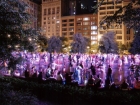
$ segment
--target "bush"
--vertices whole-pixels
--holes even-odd
[[[0,78],[0,82],[5,84],[4,88],[5,87],[8,87],[9,90],[7,94],[13,94],[13,92],[15,96],[18,96],[22,97],[22,95],[28,99],[26,100],[30,99],[28,98],[33,95],[33,101],[35,100],[37,101],[34,95],[40,100],[45,100],[49,101],[66,105],[67,103],[75,105],[75,104],[88,105],[92,104],[97,105],[104,105],[109,104],[113,105],[128,104],[138,104],[138,103],[140,99],[140,91],[136,90],[138,91],[131,90],[127,91],[115,90],[117,91],[105,90],[94,90],[89,88],[83,87],[74,86],[58,84],[58,83],[49,82],[47,83],[41,83],[41,84],[37,82],[27,81],[16,78],[11,78],[3,77],[5,78]],[[28,101],[24,102],[26,103],[30,103],[30,101]],[[15,101],[17,99],[13,97]],[[24,99],[25,98],[21,98],[20,100]],[[22,93],[27,92],[24,94]],[[25,104],[20,104],[23,105]],[[1,88],[1,84],[0,86]],[[27,104],[29,105],[31,104]],[[2,91],[2,88],[1,89]]]

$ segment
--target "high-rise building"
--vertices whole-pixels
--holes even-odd
[[[41,20],[41,14],[40,9],[41,9],[39,4],[36,3],[32,0],[25,0],[23,1],[29,5],[29,8],[25,11],[34,17],[30,20],[31,22],[31,24],[29,25],[23,25],[27,27],[25,28],[30,28],[39,29],[37,28],[41,27],[40,20],[41,22],[40,18]]]
[[[82,35],[91,39],[91,43],[93,44],[97,43],[97,18],[97,14],[95,14],[87,12],[87,14],[80,13],[81,9],[82,11],[81,3],[82,5],[82,1],[80,0],[43,0],[42,3],[42,22],[41,26],[43,29],[43,34],[47,36],[48,37],[50,37],[54,35],[59,36],[64,36],[68,38],[70,40],[72,40],[74,34],[77,33],[81,33]]]
[[[98,40],[97,36],[98,36],[97,32],[99,31],[97,31],[98,27],[97,29],[98,23],[97,25],[98,21],[97,18],[98,20],[98,18],[96,14],[92,15],[94,14],[82,14],[82,15],[66,16],[61,17],[61,33],[62,31],[61,35],[67,37],[69,40],[70,42],[72,39],[74,34],[79,33],[80,33],[85,37],[89,38],[91,42],[91,46],[93,44],[97,44],[97,38]]]
[[[96,0],[87,0],[89,1],[81,0],[62,0],[62,5],[61,3],[62,11],[62,16],[78,15],[83,14],[90,14],[94,12],[94,7],[96,4],[97,3]]]
[[[41,27],[43,30],[43,35],[46,35],[48,37],[52,37],[50,36],[55,35],[59,36],[60,34],[60,28],[61,12],[61,0],[42,0],[42,2],[41,6],[42,10],[41,9],[42,13],[41,26]]]
[[[97,29],[98,23],[98,18],[97,14],[83,14],[81,15],[76,15],[75,22],[76,26],[75,24],[75,33],[80,33],[84,36],[90,39],[91,43],[91,45],[96,44],[97,44],[97,38],[98,32],[97,34],[98,30],[97,32],[98,27]]]
[[[98,41],[101,37],[101,36],[109,31],[112,31],[116,33],[116,40],[119,45],[125,44],[123,45],[129,46],[133,39],[133,32],[132,28],[131,30],[125,27],[126,26],[122,23],[119,24],[119,25],[115,23],[113,23],[108,27],[104,26],[100,27],[99,25],[98,34]],[[111,16],[112,15],[120,8],[128,4],[130,2],[127,2],[128,0],[123,1],[121,0],[116,1],[116,3],[114,3],[114,6],[112,0],[104,0],[104,1],[100,7],[99,6],[98,15],[98,25],[100,22],[103,18],[103,17],[107,16]],[[100,2],[103,0],[98,0],[98,2]]]

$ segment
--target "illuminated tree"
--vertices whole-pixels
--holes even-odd
[[[82,36],[82,35],[78,33],[76,34],[75,34],[73,38],[73,42],[71,44],[72,47],[71,50],[72,53],[85,53],[87,49],[88,43],[89,42],[88,38]]]
[[[104,34],[101,39],[99,43],[99,49],[101,53],[118,53],[118,48],[115,38],[115,33],[113,32],[109,32],[105,34]]]
[[[60,37],[61,42],[62,40],[62,52],[66,53],[67,51],[68,53],[69,42],[67,37],[61,36],[63,37]]]
[[[46,51],[47,49],[47,44],[48,46],[47,41],[48,41],[47,37],[43,35],[39,35],[38,38],[37,43],[40,51]]]
[[[61,42],[60,37],[56,36],[52,36],[52,37],[48,39],[48,44],[47,51],[51,53],[54,52],[61,52],[62,48],[62,40]]]

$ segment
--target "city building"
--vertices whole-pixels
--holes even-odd
[[[62,16],[78,15],[85,14],[89,14],[94,13],[94,9],[95,11],[94,7],[97,3],[97,0],[62,0],[61,9],[62,7]]]
[[[118,44],[118,45],[122,45],[122,44],[126,45],[126,47],[130,46],[131,41],[132,43],[133,37],[133,32],[132,28],[131,30],[126,27],[125,27],[123,23],[120,23],[119,25],[115,23],[112,23],[109,27],[103,26],[99,26],[101,25],[97,26],[99,27],[98,30],[98,40],[100,40],[101,36],[109,31],[112,31],[116,33],[116,40]],[[99,23],[100,25],[100,21],[104,18],[103,17],[107,16],[111,16],[112,15],[120,8],[128,4],[129,3],[128,1],[130,0],[118,0],[114,1],[114,4],[112,0],[104,0],[104,1],[100,7],[99,6],[98,15],[98,25]],[[99,4],[102,0],[98,0]]]
[[[74,39],[73,38],[74,33],[75,35],[75,26],[76,28],[75,19],[75,15],[71,16],[65,16],[61,17],[61,35],[68,38],[70,40]]]
[[[62,27],[61,32],[62,32],[61,35],[66,37],[71,41],[73,37],[74,34],[79,33],[80,33],[85,37],[89,38],[91,42],[91,46],[93,44],[97,44],[98,34],[97,35],[98,29],[97,31],[98,27],[97,29],[98,24],[98,20],[97,20],[98,18],[96,14],[82,14],[82,15],[66,16],[61,17],[61,29]]]
[[[97,29],[98,25],[98,18],[97,14],[84,14],[82,15],[76,15],[75,18],[76,16],[75,21],[75,33],[80,33],[84,36],[90,39],[91,43],[91,45],[96,44],[97,44],[98,29],[97,31],[98,27]]]
[[[41,3],[42,9],[42,17],[41,26],[43,30],[43,35],[45,35],[48,37],[50,37],[54,35],[59,36],[63,36],[67,37],[71,42],[72,39],[74,34],[76,33],[80,33],[84,36],[89,38],[90,40],[91,38],[91,44],[93,44],[97,43],[97,28],[98,24],[97,23],[98,21],[97,14],[89,13],[89,11],[87,11],[87,14],[80,13],[80,10],[85,7],[83,7],[81,6],[83,2],[80,0],[42,0],[42,5]]]
[[[53,35],[59,36],[61,35],[60,32],[60,26],[61,22],[60,24],[61,18],[61,0],[43,0],[41,5],[42,11],[41,27],[43,30],[43,35],[47,35],[45,36],[50,37]]]
[[[35,2],[33,1],[35,0],[25,0],[23,1],[29,5],[29,8],[27,8],[26,12],[32,15],[33,17],[31,20],[30,19],[31,23],[30,25],[23,25],[27,28],[33,28],[37,30],[37,29],[41,27],[41,22],[40,24],[41,20],[41,10],[40,12],[41,8],[40,5]]]

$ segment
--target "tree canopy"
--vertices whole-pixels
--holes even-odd
[[[71,44],[72,47],[71,50],[72,53],[85,53],[87,48],[88,42],[89,41],[88,38],[84,37],[79,33],[78,33],[74,35],[73,38],[73,42]]]
[[[48,39],[48,44],[47,51],[50,52],[61,52],[62,48],[62,40],[61,42],[60,37],[56,36],[52,36],[52,37]]]
[[[115,33],[113,32],[109,32],[105,34],[104,34],[101,39],[99,43],[99,49],[101,53],[118,53],[118,48],[115,38]]]
[[[22,51],[26,50],[31,51],[35,50],[35,45],[37,37],[37,34],[35,29],[28,28],[26,27],[30,22],[31,24],[31,18],[35,18],[33,16],[27,13],[27,10],[29,7],[24,1],[20,0],[0,0],[0,59],[5,60],[10,60],[14,59],[11,52],[16,51]]]

